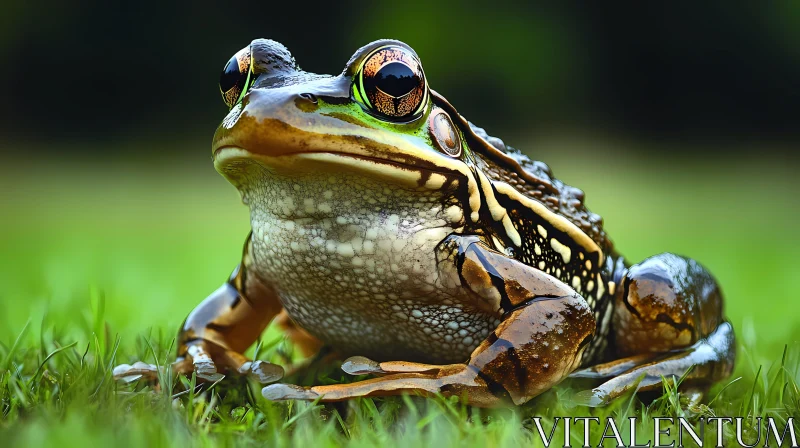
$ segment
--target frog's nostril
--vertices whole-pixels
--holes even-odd
[[[317,104],[317,98],[314,94],[308,93],[302,93],[298,95],[304,99],[314,104]]]

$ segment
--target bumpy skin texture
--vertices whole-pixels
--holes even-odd
[[[358,50],[338,77],[302,72],[285,46],[261,38],[236,55],[251,54],[235,86],[244,85],[242,100],[234,104],[213,138],[215,168],[238,188],[251,211],[251,231],[241,263],[228,283],[209,297],[188,317],[182,329],[176,371],[215,381],[224,373],[249,374],[265,384],[280,377],[280,367],[248,360],[241,354],[277,314],[288,335],[310,354],[325,343],[345,358],[343,369],[351,374],[374,374],[380,377],[352,384],[306,387],[273,383],[262,390],[266,398],[334,401],[359,396],[391,395],[405,392],[458,394],[474,405],[522,404],[570,375],[600,379],[606,382],[580,395],[587,404],[600,405],[634,388],[654,388],[665,377],[679,377],[695,366],[684,385],[701,388],[730,374],[734,356],[733,331],[722,318],[722,296],[712,276],[695,261],[664,253],[629,268],[614,250],[599,216],[585,209],[583,192],[556,180],[545,163],[535,162],[465,120],[442,96],[426,87],[423,95],[387,98],[385,91],[398,91],[400,83],[375,94],[384,80],[377,77],[387,63],[403,63],[416,77],[410,88],[419,89],[419,80],[426,82],[415,53],[399,41],[377,41]],[[421,113],[399,119],[383,114],[392,101]],[[117,377],[152,374],[145,365],[118,367]],[[389,62],[370,59],[384,48],[398,56]],[[377,109],[369,100],[380,97],[382,102]]]
[[[251,181],[245,195],[251,205],[251,220],[254,234],[253,257],[259,273],[281,293],[281,301],[287,312],[298,324],[345,355],[360,355],[386,360],[386,348],[391,347],[391,356],[425,362],[459,362],[498,325],[500,315],[468,298],[457,285],[448,283],[437,273],[436,247],[463,218],[457,210],[431,208],[431,203],[440,204],[439,193],[412,191],[345,173],[334,173],[281,179],[273,178],[268,182]]]

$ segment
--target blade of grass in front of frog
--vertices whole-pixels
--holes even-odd
[[[377,408],[373,399],[369,398],[364,398],[360,404],[362,409],[364,409],[375,426],[375,430],[383,432],[385,430],[381,416],[381,415]]]
[[[344,435],[347,440],[351,440],[352,438],[350,431],[348,427],[343,420],[338,410],[339,409],[333,409],[333,413]]]
[[[305,403],[305,407],[300,411],[286,421],[282,426],[281,430],[285,431],[291,427],[298,419],[314,410],[320,409],[324,406],[319,405],[319,403],[322,398],[322,396],[316,398],[313,402],[309,403]]]
[[[171,395],[171,399],[175,399],[184,395],[189,394],[193,391],[196,392],[202,388],[202,384],[196,385],[195,387],[191,387],[191,380],[184,377],[181,378],[184,387],[185,385],[185,390]]]
[[[46,352],[45,333],[46,329],[45,326],[47,318],[47,311],[44,311],[41,321],[40,325],[39,340],[39,353],[42,358],[46,357],[47,353]]]
[[[285,338],[282,334],[280,336],[273,338],[273,340],[264,345],[263,345],[261,349],[265,352],[267,352],[273,349],[277,346],[282,342],[283,342]]]
[[[163,365],[166,366],[170,364],[169,361],[170,356],[171,358],[171,353],[173,352],[173,348],[175,344],[176,340],[175,338],[170,338],[170,343],[165,352],[164,355]]]
[[[723,388],[719,390],[715,396],[707,405],[709,407],[719,398],[720,398],[725,390],[735,383],[743,378],[743,377],[740,376],[728,382]]]
[[[254,381],[249,381],[245,388],[245,392],[246,404],[248,408],[257,408],[257,404],[256,391],[253,386]],[[262,387],[259,383],[258,388]]]
[[[753,379],[753,385],[750,393],[749,398],[741,403],[740,408],[739,415],[748,415],[748,413],[752,408],[753,397],[754,397],[759,380],[762,369],[760,365]]]
[[[419,420],[416,425],[416,429],[420,431],[424,430],[424,429],[441,415],[442,415],[441,407],[429,407],[426,410],[426,415]]]
[[[788,344],[784,344],[784,347],[779,367],[776,373],[776,383],[780,385],[780,387],[777,392],[778,396],[778,401],[783,402],[783,393],[785,386],[786,380],[785,375],[786,371],[786,367],[785,367],[788,350]]]
[[[214,393],[210,393],[210,400],[202,400],[202,406],[203,412],[194,423],[197,425],[201,426],[204,432],[208,432],[211,421],[211,415],[213,414],[217,417],[219,417],[218,413],[214,410],[219,399],[218,394]]]
[[[105,323],[104,317],[105,315],[105,294],[100,290],[95,287],[90,287],[89,296],[93,320],[92,324],[92,328],[97,340],[98,344],[97,348],[99,353],[106,354],[107,345],[107,341],[105,336],[106,332],[104,331]]]
[[[418,408],[408,394],[402,394],[401,399],[406,406],[408,410],[410,418],[417,419],[419,418],[419,412]]]
[[[45,358],[39,365],[29,380],[28,379],[27,386],[30,387],[34,383],[41,372],[43,372],[44,367],[50,359],[51,359],[56,355],[76,345],[79,342],[75,341],[68,345],[58,348],[45,357]]]
[[[19,347],[20,342],[26,334],[30,325],[30,319],[25,324],[23,328],[18,335],[5,357],[2,364],[0,366],[5,370],[9,370],[9,364]]]
[[[101,375],[102,379],[93,392],[89,397],[96,398],[105,383],[107,378],[109,378],[109,372],[111,372],[113,368],[113,364],[116,357],[117,350],[119,346],[120,340],[119,336],[115,339],[115,343],[112,352],[111,356],[107,363],[104,363],[104,357],[100,355],[99,341],[95,332],[93,333],[95,341],[95,349],[97,353],[97,356],[94,369],[95,373]]]
[[[80,359],[80,366],[81,368],[85,367],[86,360],[86,356],[87,356],[90,349],[90,342],[87,342],[87,345],[85,350],[83,354]]]
[[[261,337],[259,337],[256,343],[253,353],[253,361],[258,360],[258,358],[262,349],[262,341]]]
[[[636,392],[632,390],[627,398],[624,407],[622,408],[622,412],[618,414],[618,420],[622,421],[621,431],[625,431],[630,432],[630,426],[631,422],[629,418],[634,402],[636,398]]]
[[[188,395],[185,407],[186,412],[184,417],[187,423],[191,423],[191,417],[194,413],[194,409],[197,403],[196,399],[198,390],[202,386],[197,384],[196,372],[193,371],[191,377],[180,376],[178,380],[182,383],[185,388]]]
[[[172,374],[172,369],[162,369],[157,355],[149,336],[145,340],[151,355],[153,357],[156,368],[156,375],[161,386],[161,394],[167,399],[171,399],[171,392],[174,386],[173,382],[175,379]]]

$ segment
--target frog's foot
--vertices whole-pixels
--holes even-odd
[[[157,366],[152,364],[148,364],[140,361],[138,361],[131,365],[127,364],[122,364],[115,367],[112,372],[115,380],[122,381],[128,383],[143,379],[148,382],[158,382],[159,370]]]
[[[500,400],[490,393],[486,384],[482,382],[474,370],[467,365],[462,364],[451,366],[438,366],[435,374],[396,374],[349,384],[343,384],[307,387],[285,384],[273,384],[262,388],[262,395],[266,398],[274,401],[295,399],[300,400],[340,401],[358,397],[397,395],[404,393],[416,393],[424,395],[432,395],[438,393],[448,394],[455,390],[466,392],[471,403],[479,405],[492,405]]]
[[[690,401],[696,402],[702,397],[697,392],[730,375],[735,357],[734,331],[731,325],[722,319],[722,298],[717,284],[708,272],[695,261],[670,254],[661,254],[631,267],[626,274],[615,298],[615,348],[624,358],[577,372],[572,377],[605,379],[605,383],[594,389],[579,393],[575,399],[587,405],[603,405],[631,390],[652,390],[661,387],[662,379],[682,379],[681,391],[690,391]]]
[[[229,350],[207,341],[200,340],[188,343],[186,354],[173,364],[174,371],[179,374],[191,375],[192,371],[196,373],[197,377],[210,382],[214,382],[223,378],[226,373],[232,373],[253,378],[261,384],[265,384],[276,381],[283,377],[284,372],[281,366],[262,361],[251,361],[243,355],[237,352]]]
[[[441,365],[434,365],[400,361],[382,362],[377,362],[361,356],[355,356],[347,359],[342,365],[342,370],[351,375],[363,375],[367,374],[383,376],[396,374],[389,381],[377,380],[364,381],[351,385],[318,386],[307,388],[299,386],[284,384],[275,384],[264,388],[261,393],[270,400],[285,400],[292,399],[315,400],[321,396],[325,396],[324,401],[330,401],[341,400],[357,396],[365,396],[386,395],[405,391],[412,392],[433,394],[441,392],[442,388],[455,379],[454,375],[463,374],[467,367],[463,364]]]
[[[618,359],[610,362],[599,364],[586,368],[575,371],[569,375],[569,378],[580,378],[606,380],[617,376],[629,371],[634,368],[656,360],[665,357],[665,355],[644,354]]]
[[[697,405],[703,397],[703,389],[731,369],[732,364],[729,355],[734,345],[733,327],[728,322],[724,322],[707,338],[699,341],[687,349],[661,356],[657,360],[643,363],[623,371],[619,371],[621,366],[642,358],[637,356],[629,358],[625,361],[617,361],[576,372],[572,377],[602,377],[585,374],[589,372],[607,372],[612,378],[594,389],[580,392],[574,397],[577,403],[592,406],[602,406],[632,390],[641,391],[653,390],[661,387],[662,379],[683,379],[682,385],[686,387],[685,392],[689,399],[689,406]]]
[[[186,352],[172,364],[173,373],[189,376],[194,372],[199,380],[206,382],[215,382],[224,378],[226,373],[233,373],[244,376],[249,376],[264,385],[278,380],[283,377],[283,367],[263,361],[251,361],[240,353],[226,349],[208,341],[196,340],[186,344]],[[143,379],[150,381],[158,381],[158,372],[156,366],[138,362],[131,365],[119,365],[114,370],[115,379],[127,382]]]

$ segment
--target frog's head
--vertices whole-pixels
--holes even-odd
[[[600,246],[611,247],[602,229],[601,218],[585,209],[582,192],[553,178],[546,164],[532,160],[466,121],[444,98],[431,89],[418,56],[407,44],[393,40],[378,40],[358,49],[338,76],[318,75],[301,70],[288,50],[281,43],[259,38],[230,58],[220,78],[220,91],[230,110],[215,133],[212,146],[215,168],[241,191],[243,199],[251,208],[251,221],[273,215],[285,221],[307,220],[312,223],[335,217],[346,223],[348,214],[407,216],[442,213],[454,230],[475,224],[492,231],[498,247],[523,247],[523,238],[517,228],[529,229],[546,222],[550,233],[563,235],[559,241],[573,241],[599,256],[592,262],[599,267],[602,257]]]
[[[417,54],[406,44],[393,40],[380,40],[362,47],[350,58],[341,74],[334,76],[313,74],[301,70],[288,50],[281,44],[272,40],[258,39],[234,55],[225,66],[220,81],[221,96],[230,110],[215,133],[213,141],[213,155],[216,169],[241,190],[256,170],[274,175],[294,176],[346,172],[416,189],[438,189],[465,186],[474,212],[480,207],[478,184],[470,167],[475,161],[465,136],[470,127],[444,99],[431,90]]]

